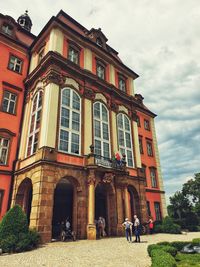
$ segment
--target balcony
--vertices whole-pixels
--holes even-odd
[[[117,160],[115,157],[111,158],[107,158],[100,155],[94,154],[94,150],[92,149],[91,148],[91,152],[87,157],[87,165],[94,165],[110,169],[121,170],[121,171],[125,171],[126,167],[126,159],[124,154],[121,160]]]

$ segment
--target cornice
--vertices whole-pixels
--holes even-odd
[[[134,111],[138,108],[149,115],[155,117],[155,114],[150,111],[146,110],[143,106],[143,104],[138,101],[134,97],[122,92],[113,85],[97,77],[96,75],[89,71],[84,69],[65,58],[58,53],[52,52],[54,51],[49,51],[45,56],[37,67],[29,74],[25,80],[25,84],[26,88],[32,87],[36,80],[43,80],[47,82],[54,82],[59,85],[63,84],[64,78],[63,73],[67,70],[68,73],[77,77],[85,82],[89,82],[92,86],[96,86],[98,88],[102,88],[106,92],[113,98],[126,104],[129,105],[130,110]]]

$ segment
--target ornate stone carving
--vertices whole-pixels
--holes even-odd
[[[105,173],[102,179],[102,182],[105,183],[109,183],[113,182],[113,180],[115,176],[114,174],[110,173]]]
[[[45,86],[49,84],[50,83],[54,83],[58,85],[63,85],[65,83],[65,79],[63,75],[55,70],[51,69],[47,72],[47,73],[44,79],[44,84]]]
[[[95,172],[93,171],[94,170],[90,171],[87,179],[87,183],[90,185],[91,184],[95,184],[96,180],[95,176]]]
[[[94,100],[95,98],[95,94],[93,90],[88,88],[85,88],[84,90],[84,94],[85,98],[87,98],[91,100]]]
[[[138,118],[136,111],[132,111],[131,110],[130,115],[132,119],[132,120],[137,122],[137,116]]]
[[[119,109],[118,105],[113,101],[111,101],[110,106],[111,110],[117,113]]]

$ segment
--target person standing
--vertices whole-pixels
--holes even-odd
[[[154,226],[153,219],[150,217],[148,222],[149,226],[149,230],[150,234],[153,234],[153,230]]]
[[[122,224],[125,228],[125,230],[126,238],[128,242],[132,242],[132,227],[133,223],[128,220],[128,218],[126,218],[124,223]]]
[[[134,227],[135,237],[135,241],[133,242],[140,242],[140,232],[141,228],[139,219],[138,219],[137,215],[134,215]]]

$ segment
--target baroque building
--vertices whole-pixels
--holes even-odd
[[[18,157],[15,168],[15,173],[12,197],[12,205],[17,204],[21,205],[27,214],[30,227],[35,227],[40,232],[44,242],[58,237],[60,223],[68,217],[78,238],[96,239],[96,232],[95,219],[102,215],[106,221],[106,231],[108,236],[121,235],[123,231],[122,226],[125,216],[132,220],[135,213],[144,223],[150,214],[155,220],[161,220],[166,214],[166,207],[155,130],[154,119],[156,115],[144,105],[142,95],[134,93],[134,80],[139,77],[136,73],[123,64],[115,50],[107,44],[108,40],[100,28],[88,30],[61,10],[56,17],[52,17],[29,47],[30,63],[28,73],[24,81],[26,92],[24,99],[24,108]],[[26,27],[26,32],[31,29]]]
[[[0,93],[0,220],[7,209],[10,202],[9,194],[12,190],[14,173],[13,172],[15,163],[17,156],[18,142],[20,135],[20,128],[23,110],[24,94],[25,90],[23,80],[26,78],[29,64],[29,48],[35,36],[21,26],[11,17],[0,14]],[[31,21],[27,13],[19,17],[19,21],[23,16],[23,20],[31,27]]]

